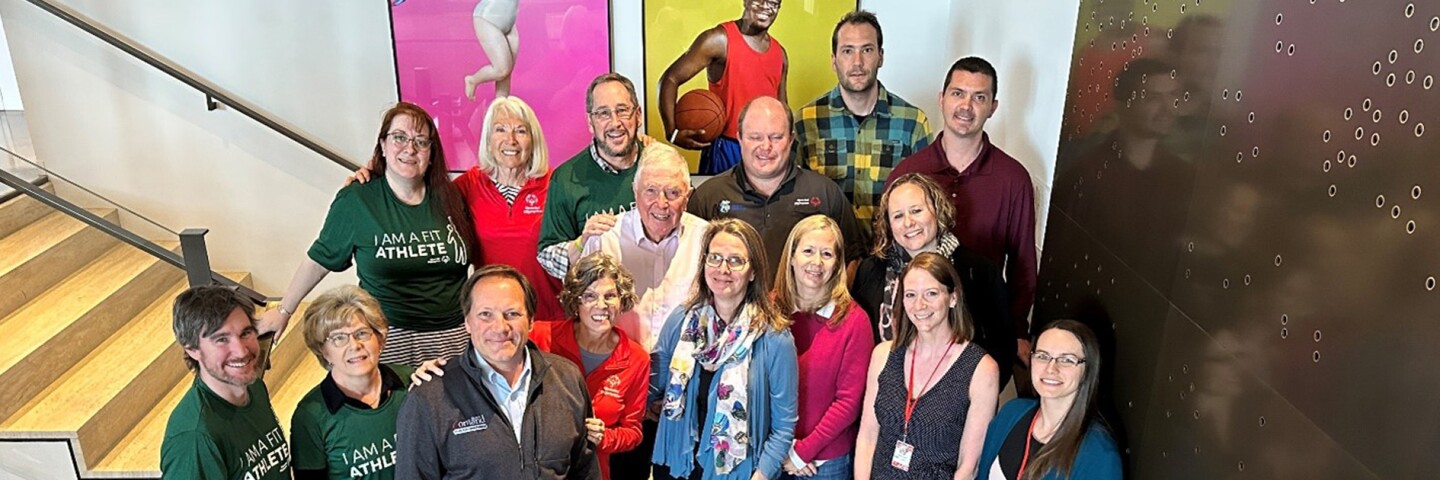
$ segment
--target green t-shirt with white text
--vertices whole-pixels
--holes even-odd
[[[348,404],[333,404],[326,399],[322,384],[315,387],[301,399],[292,418],[291,436],[296,470],[326,470],[330,479],[392,480],[395,476],[396,448],[396,419],[406,396],[406,389],[412,368],[404,365],[382,365],[382,375],[392,375],[401,382],[376,409],[364,409]]]
[[[161,470],[163,479],[198,479],[263,480],[291,478],[290,451],[272,408],[264,381],[257,380],[247,387],[249,402],[244,406],[235,406],[214,393],[197,375],[191,389],[185,393],[169,418],[161,450]]]

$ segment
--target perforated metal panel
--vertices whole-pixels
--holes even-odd
[[[1110,338],[1111,408],[1130,444],[1130,472],[1139,478],[1436,478],[1440,462],[1432,451],[1440,438],[1439,378],[1432,368],[1440,358],[1440,207],[1440,130],[1440,95],[1440,2],[1395,0],[1086,0],[1082,4],[1037,302],[1036,321],[1079,316]]]

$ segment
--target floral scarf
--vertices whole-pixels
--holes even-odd
[[[710,424],[710,445],[715,456],[713,464],[717,474],[727,474],[746,459],[749,441],[748,426],[748,382],[752,348],[760,333],[751,327],[752,307],[744,306],[734,320],[727,323],[720,319],[712,304],[691,309],[681,324],[682,332],[669,365],[670,377],[663,400],[662,415],[671,420],[682,420],[685,407],[685,388],[694,376],[697,363],[710,371],[719,370],[716,407],[708,419],[699,419],[700,425]],[[697,401],[707,401],[708,391],[697,395]]]
[[[879,312],[877,326],[881,341],[892,341],[895,337],[894,323],[892,316],[894,307],[900,299],[900,293],[899,276],[912,258],[905,249],[897,244],[892,242],[886,266],[883,300]],[[937,242],[935,252],[949,259],[960,243],[953,233],[945,231]]]

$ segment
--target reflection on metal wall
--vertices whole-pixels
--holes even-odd
[[[1433,367],[1440,358],[1440,247],[1440,87],[1440,2],[1397,0],[1084,0],[1081,10],[1035,318],[1080,317],[1108,337],[1111,414],[1130,449],[1129,466],[1133,478],[1435,478],[1440,458],[1431,451],[1440,439],[1440,411],[1432,407],[1440,389]]]

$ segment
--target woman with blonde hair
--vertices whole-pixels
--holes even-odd
[[[378,301],[357,286],[345,285],[322,294],[304,311],[301,326],[306,346],[328,372],[324,379],[300,400],[292,417],[291,444],[295,478],[351,478],[361,471],[363,478],[384,479],[394,478],[396,420],[405,396],[411,369],[405,366],[380,364],[379,359],[385,345],[387,322]]]
[[[786,327],[787,321],[770,299],[770,272],[761,237],[749,223],[730,218],[713,221],[706,230],[701,264],[702,278],[696,295],[669,316],[661,333],[652,365],[650,401],[661,405],[652,461],[658,466],[655,478],[726,479],[777,478],[791,446],[796,418],[797,367],[794,341]]]
[[[865,386],[868,354],[875,347],[866,314],[851,298],[847,288],[844,257],[845,241],[836,222],[822,215],[813,215],[798,222],[787,239],[777,272],[776,303],[781,312],[788,312],[797,352],[800,384],[795,441],[784,464],[785,478],[850,479],[852,474],[854,449]]]

